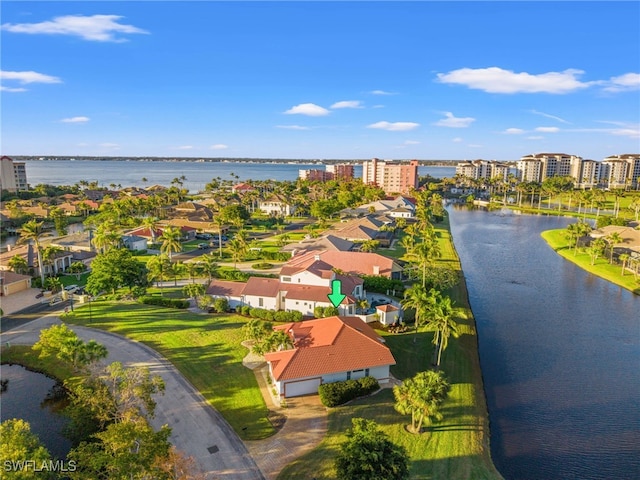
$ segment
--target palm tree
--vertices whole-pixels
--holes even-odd
[[[624,276],[626,266],[630,256],[629,254],[624,253],[619,255],[619,260],[621,261],[622,265],[621,276]]]
[[[410,308],[415,310],[415,324],[416,332],[428,313],[427,309],[427,305],[429,301],[429,295],[424,287],[419,284],[415,284],[407,290],[405,290],[404,297],[401,303],[404,308]]]
[[[213,276],[217,273],[219,267],[213,254],[206,254],[201,257],[201,265],[203,272],[207,274],[209,279],[210,284]]]
[[[12,271],[19,274],[26,274],[29,269],[27,261],[25,258],[19,255],[15,255],[10,258],[7,264]]]
[[[235,237],[229,241],[227,247],[230,251],[232,255],[234,262],[234,269],[237,265],[237,262],[245,256],[249,247],[243,242]]]
[[[156,244],[156,230],[159,220],[157,217],[151,216],[147,216],[142,219],[142,226],[148,229],[149,229],[152,239],[152,243]]]
[[[160,249],[161,253],[167,253],[170,261],[171,261],[173,252],[178,252],[182,251],[182,245],[181,241],[182,237],[182,232],[178,227],[172,226],[167,226],[163,231],[160,237],[161,242],[162,241]]]
[[[42,260],[43,264],[49,266],[49,271],[51,276],[58,272],[54,266],[55,259],[58,253],[62,252],[64,250],[58,246],[49,245],[43,249],[42,254]]]
[[[433,289],[430,292],[431,300],[428,305],[428,310],[430,318],[427,324],[427,329],[435,332],[433,343],[437,349],[437,359],[435,363],[436,369],[440,368],[442,352],[448,347],[448,340],[451,335],[458,339],[459,333],[458,326],[453,317],[453,305],[451,299],[446,296],[442,296],[440,292]]]
[[[40,240],[44,234],[42,227],[44,222],[37,222],[36,220],[32,220],[25,223],[20,230],[20,234],[21,240],[33,242],[37,255],[38,265],[41,281],[41,285],[44,286],[45,281],[41,250],[40,245]]]
[[[411,415],[411,425],[409,429],[412,433],[420,433],[423,423],[430,423],[432,418],[438,420],[442,420],[442,415],[439,408],[448,395],[450,387],[442,372],[430,371],[426,371],[417,373],[413,378],[405,380],[402,385],[393,386],[393,391],[396,402],[394,408],[400,413],[404,415]]]
[[[606,237],[606,241],[610,251],[610,261],[611,265],[613,263],[613,259],[614,247],[617,244],[622,243],[623,240],[619,232],[613,232]]]

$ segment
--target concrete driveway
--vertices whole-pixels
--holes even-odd
[[[109,354],[106,363],[118,361],[128,366],[147,366],[153,374],[158,374],[163,378],[166,388],[164,395],[157,396],[156,416],[151,423],[156,429],[167,423],[172,429],[171,442],[180,450],[197,461],[203,471],[211,479],[244,480],[264,480],[264,477],[241,440],[216,410],[209,406],[199,392],[166,360],[153,350],[142,344],[111,333],[79,326],[70,326],[83,340],[94,339],[107,347]],[[57,315],[49,315],[2,333],[2,343],[33,345],[38,340],[41,329],[47,328],[51,325],[61,323]]]

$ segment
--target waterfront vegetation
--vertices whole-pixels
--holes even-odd
[[[542,233],[542,237],[549,245],[555,251],[564,258],[590,273],[603,278],[616,285],[618,285],[640,295],[640,282],[637,276],[628,270],[623,276],[623,271],[620,265],[611,263],[607,255],[603,255],[593,261],[591,256],[584,248],[574,249],[569,243],[566,229],[557,229],[547,231]]]

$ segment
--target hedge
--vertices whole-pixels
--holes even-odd
[[[139,302],[144,304],[176,308],[181,309],[187,309],[189,306],[189,301],[185,300],[160,297],[145,296],[139,298]]]
[[[367,395],[374,392],[379,389],[378,381],[373,377],[364,377],[357,380],[349,380],[323,384],[319,386],[318,392],[322,403],[328,407],[334,407],[345,403],[356,398]]]

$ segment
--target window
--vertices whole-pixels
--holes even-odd
[[[287,277],[283,276],[282,279],[283,282],[291,282],[291,277]]]
[[[370,374],[370,370],[371,369],[367,368],[365,370],[365,375],[367,378]]]
[[[348,371],[347,374],[347,380],[350,380],[351,378],[351,371]]]
[[[259,304],[258,302],[259,307],[263,307],[264,302],[262,301],[264,300],[261,296],[259,299]]]

